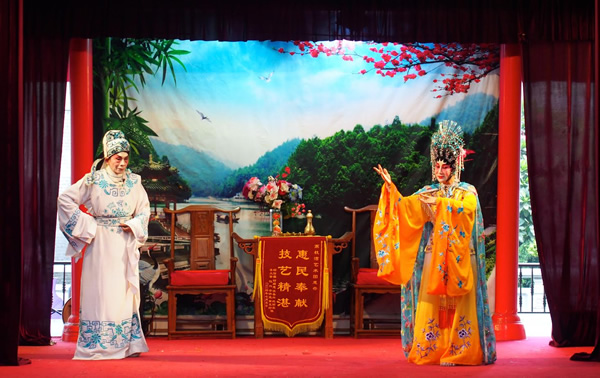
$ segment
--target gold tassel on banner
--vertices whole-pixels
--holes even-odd
[[[254,288],[253,293],[251,299],[254,301],[258,293],[259,299],[262,291],[262,282],[261,265],[262,247],[263,243],[259,237],[258,251],[258,255],[256,258],[255,273],[254,284]]]
[[[324,243],[323,250],[324,248],[324,261],[323,284],[323,288],[322,286],[323,294],[323,305],[322,307],[324,311],[323,312],[329,308],[329,284],[330,276],[328,264],[328,260],[327,241],[332,237],[327,235],[327,239]]]

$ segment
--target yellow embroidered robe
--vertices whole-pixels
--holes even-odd
[[[485,289],[485,275],[479,259],[484,259],[485,253],[479,228],[483,229],[476,191],[471,185],[461,183],[446,192],[437,184],[423,188],[414,195],[402,198],[394,185],[389,190],[383,186],[373,232],[379,265],[379,276],[393,283],[403,285],[403,345],[409,361],[418,364],[434,364],[447,363],[465,365],[478,365],[484,363],[492,363],[495,359],[495,339]],[[434,205],[423,204],[419,199],[419,194],[434,196],[436,200]]]

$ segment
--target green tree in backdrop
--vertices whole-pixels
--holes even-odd
[[[131,89],[138,93],[146,84],[146,75],[154,76],[161,73],[163,85],[169,74],[176,84],[174,64],[179,64],[185,71],[185,66],[178,57],[189,53],[189,51],[176,49],[177,42],[170,40],[135,39],[127,38],[96,38],[93,43],[94,99],[94,119],[94,139],[97,146],[97,156],[102,153],[102,137],[107,130],[116,129],[124,132],[131,145],[130,166],[133,171],[139,170],[150,162],[152,155],[158,161],[157,153],[149,137],[158,135],[147,125],[148,121],[141,116],[142,110],[131,106],[135,98],[130,97]],[[177,171],[173,170],[174,174],[170,179],[177,190],[177,196],[186,199],[192,194],[187,182],[179,176]]]

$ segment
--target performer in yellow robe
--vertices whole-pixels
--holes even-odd
[[[402,285],[402,340],[404,352],[409,361],[417,364],[470,365],[490,364],[496,360],[495,338],[488,304],[485,277],[485,254],[482,216],[476,190],[472,185],[460,181],[460,172],[463,168],[464,153],[461,127],[450,121],[444,121],[432,137],[431,150],[433,180],[438,182],[424,187],[411,196],[403,197],[393,183],[387,170],[379,165],[374,168],[384,181],[373,231],[379,265],[378,276],[396,284]]]

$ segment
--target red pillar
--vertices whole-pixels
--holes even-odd
[[[520,158],[521,83],[521,59],[518,45],[514,44],[501,44],[500,69],[499,128],[498,155],[497,226],[496,277],[495,313],[492,317],[497,341],[516,340],[526,339],[524,328],[517,314],[517,288],[518,242]]]
[[[71,165],[72,181],[76,182],[88,172],[93,162],[93,78],[92,55],[92,41],[88,39],[72,39],[70,44],[69,71],[71,106]],[[72,258],[71,305],[71,313],[63,329],[62,340],[76,342],[79,335],[80,282],[83,258],[76,262]]]

